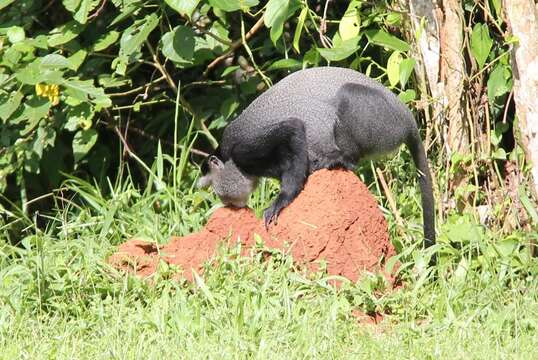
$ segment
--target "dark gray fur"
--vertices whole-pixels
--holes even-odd
[[[398,149],[404,142],[409,148],[419,173],[419,179],[422,195],[425,243],[428,247],[435,242],[434,215],[434,203],[430,175],[425,153],[414,118],[408,108],[389,90],[379,83],[354,70],[334,67],[318,67],[299,71],[287,76],[256,99],[225,129],[221,143],[215,154],[227,164],[233,164],[245,174],[252,177],[264,176],[278,178],[281,182],[281,193],[264,214],[266,225],[277,219],[278,213],[294,199],[302,189],[308,175],[318,169],[344,167],[352,170],[359,160],[389,153]],[[223,198],[221,189],[220,199],[237,197],[238,186],[233,186]],[[245,184],[249,183],[245,177]]]

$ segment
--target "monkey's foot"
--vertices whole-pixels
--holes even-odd
[[[281,207],[279,208],[276,204],[272,204],[270,207],[265,210],[263,215],[264,219],[264,222],[266,231],[271,223],[277,224],[277,221],[278,215],[282,209]]]

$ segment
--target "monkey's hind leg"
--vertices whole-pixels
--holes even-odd
[[[266,227],[272,222],[276,222],[279,212],[291,203],[304,187],[308,171],[308,157],[305,128],[302,120],[291,118],[263,128],[263,131],[258,131],[256,135],[243,138],[232,150],[232,159],[240,166],[258,176],[274,177],[279,179],[281,183],[280,192],[276,199],[264,213],[264,220]]]

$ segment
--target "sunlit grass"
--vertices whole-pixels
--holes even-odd
[[[118,244],[133,236],[164,242],[171,235],[186,234],[201,228],[216,202],[212,195],[186,186],[179,187],[176,206],[170,206],[174,199],[171,191],[139,190],[128,179],[112,186],[104,193],[87,183],[72,178],[65,185],[72,200],[59,199],[57,212],[48,219],[49,227],[40,231],[28,223],[27,235],[18,246],[10,245],[7,238],[1,239],[0,260],[0,342],[2,358],[220,358],[518,358],[527,359],[537,355],[538,287],[535,278],[538,267],[536,260],[526,255],[525,238],[521,233],[503,237],[473,223],[470,217],[458,217],[441,226],[439,252],[442,256],[434,277],[426,265],[428,253],[392,233],[394,240],[402,244],[400,275],[404,286],[395,291],[386,288],[381,278],[371,274],[356,284],[346,283],[339,291],[328,285],[328,278],[323,272],[309,278],[297,270],[287,255],[276,253],[266,262],[259,251],[249,258],[237,258],[238,249],[222,249],[215,262],[195,284],[169,280],[171,268],[163,266],[153,280],[154,285],[118,272],[105,262]],[[353,310],[385,314],[380,325],[361,324],[352,314]],[[252,197],[253,206],[264,207],[274,184],[269,183]],[[170,204],[156,211],[155,201]]]

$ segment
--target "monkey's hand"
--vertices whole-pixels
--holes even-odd
[[[279,214],[282,209],[282,207],[280,207],[275,203],[268,208],[264,211],[264,216],[263,214],[266,231],[271,223],[277,224],[277,219]]]

